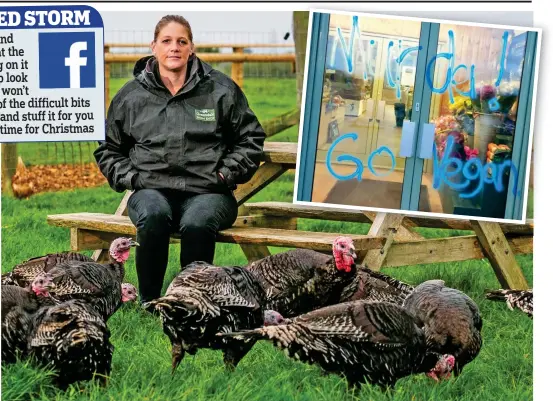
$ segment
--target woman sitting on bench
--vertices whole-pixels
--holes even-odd
[[[170,234],[178,231],[181,236],[180,262],[182,267],[193,261],[213,262],[217,232],[232,226],[237,216],[238,207],[232,191],[239,184],[247,182],[259,167],[266,135],[241,90],[231,79],[199,59],[194,53],[193,37],[189,23],[181,16],[169,15],[162,18],[156,26],[151,47],[154,55],[142,58],[134,67],[135,78],[123,86],[115,96],[109,108],[106,125],[106,139],[94,153],[99,167],[114,191],[134,190],[128,202],[128,215],[137,229],[136,263],[141,303],[160,297],[168,259]]]

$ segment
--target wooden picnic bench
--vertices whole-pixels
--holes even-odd
[[[263,163],[248,183],[239,186],[235,192],[240,209],[240,214],[233,226],[218,233],[217,242],[238,243],[250,262],[271,254],[267,246],[306,248],[324,252],[331,252],[333,240],[341,233],[302,231],[297,229],[297,218],[369,223],[371,227],[367,234],[347,234],[353,239],[360,261],[373,269],[387,267],[488,258],[502,286],[512,288],[529,288],[527,283],[513,255],[533,253],[533,221],[521,225],[493,223],[489,222],[406,216],[394,213],[376,213],[298,205],[287,202],[269,202],[245,203],[253,196],[287,171],[296,167],[297,143],[266,142]],[[109,243],[119,235],[136,236],[136,229],[127,215],[127,202],[132,191],[127,191],[114,214],[90,213],[72,213],[47,216],[47,222],[52,225],[70,228],[71,250],[96,250],[93,257],[97,260],[105,260]],[[474,231],[475,234],[434,239],[426,239],[415,231],[413,227],[424,227]],[[172,236],[171,242],[179,242],[178,233]]]

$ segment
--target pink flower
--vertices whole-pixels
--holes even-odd
[[[469,149],[471,148],[465,145],[464,148],[467,159],[468,160],[478,156],[479,152],[479,150],[475,148],[476,149]]]
[[[496,92],[496,88],[493,86],[488,84],[483,86],[482,87],[480,93],[480,97],[482,101],[486,101],[491,99],[495,97]]]

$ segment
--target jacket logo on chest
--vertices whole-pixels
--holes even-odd
[[[215,110],[213,109],[196,109],[195,112],[195,119],[201,121],[216,121],[215,116]]]

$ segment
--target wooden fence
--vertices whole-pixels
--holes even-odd
[[[294,44],[227,44],[215,43],[213,44],[196,44],[195,49],[210,48],[232,48],[232,53],[197,53],[197,56],[208,63],[213,63],[228,62],[232,63],[231,70],[231,78],[241,87],[243,87],[244,73],[244,62],[261,62],[265,63],[278,62],[290,62],[292,66],[292,71],[295,71],[295,53],[265,54],[255,53],[245,53],[245,49],[250,48],[294,48]],[[112,53],[113,48],[150,48],[149,44],[111,43],[104,45],[105,75],[105,110],[107,111],[111,99],[109,95],[111,64],[116,63],[124,63],[135,62],[148,54],[145,53],[132,54],[122,53]]]

